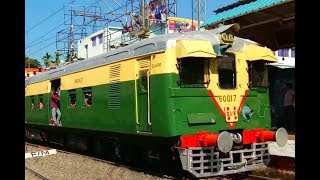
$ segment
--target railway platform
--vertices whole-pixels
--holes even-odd
[[[276,168],[280,170],[295,171],[295,136],[294,134],[288,136],[288,140],[287,145],[283,146],[285,147],[280,147],[274,142],[270,143],[269,148],[269,150],[271,161],[269,166],[272,167]]]

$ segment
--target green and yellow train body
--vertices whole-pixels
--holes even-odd
[[[62,126],[57,128],[84,129],[102,132],[118,133],[137,138],[142,137],[175,138],[179,141],[176,145],[178,147],[183,168],[198,177],[204,177],[232,173],[236,170],[229,171],[223,168],[215,169],[214,163],[209,165],[207,169],[199,168],[207,165],[199,165],[198,170],[195,164],[183,162],[186,157],[189,161],[192,156],[185,156],[186,151],[190,154],[192,148],[198,148],[202,151],[209,148],[211,153],[218,153],[219,149],[228,149],[227,145],[222,145],[219,141],[231,139],[213,135],[228,131],[234,144],[240,135],[242,139],[241,145],[256,146],[265,141],[254,140],[243,136],[249,134],[257,136],[257,132],[264,134],[262,129],[269,129],[271,124],[268,88],[268,77],[266,63],[278,60],[269,49],[261,46],[251,41],[233,36],[231,32],[233,25],[210,31],[171,34],[148,39],[83,61],[78,62],[26,79],[25,96],[25,124],[30,125],[50,128],[51,111],[49,101],[50,94],[53,82],[59,80],[61,85],[60,104]],[[262,162],[254,164],[241,167],[237,172],[247,171],[261,166]],[[90,106],[84,106],[85,93],[90,93],[92,97]],[[237,152],[233,148],[226,151]]]

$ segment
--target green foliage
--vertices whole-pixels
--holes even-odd
[[[42,58],[46,67],[49,67],[51,63],[52,56],[48,53],[47,52],[45,56],[42,57],[44,58]]]
[[[55,56],[56,54],[55,60],[55,62],[58,66],[60,63],[60,52],[58,51],[56,51]]]
[[[28,68],[40,68],[41,66],[40,62],[36,59],[32,59],[26,56],[25,57],[25,67]]]

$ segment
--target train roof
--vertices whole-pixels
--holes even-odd
[[[25,86],[31,84],[43,81],[60,77],[64,75],[69,74],[96,67],[130,58],[139,56],[163,51],[174,42],[178,40],[186,39],[205,40],[210,40],[213,45],[220,44],[219,34],[231,29],[234,27],[234,24],[222,26],[216,29],[205,31],[196,31],[177,33],[168,34],[157,36],[139,41],[124,47],[114,50],[80,61],[52,70],[31,77],[25,78]],[[229,50],[238,51],[242,51],[246,43],[247,44],[258,44],[254,42],[243,38],[235,37],[232,46]]]

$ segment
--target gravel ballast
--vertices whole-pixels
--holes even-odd
[[[130,180],[142,179],[147,180],[158,180],[169,179],[164,177],[159,177],[144,173],[131,170],[125,167],[98,161],[79,155],[60,152],[58,150],[57,154],[50,155],[43,157],[37,157],[25,159],[25,166],[30,169],[49,179],[64,180],[64,179],[69,180],[71,179],[76,180],[96,180],[100,179],[117,180],[119,179]],[[41,179],[28,170],[25,170],[25,179],[36,180]],[[26,153],[31,152],[35,152],[41,150],[37,147],[31,146],[26,144]]]

